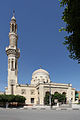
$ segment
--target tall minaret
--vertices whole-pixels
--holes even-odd
[[[6,51],[8,58],[8,87],[6,91],[6,94],[15,94],[16,92],[16,86],[18,83],[17,79],[18,69],[18,59],[20,56],[20,51],[17,47],[17,42],[18,38],[17,31],[17,26],[15,17],[15,13],[13,11],[13,17],[11,18],[10,25],[9,40],[9,45],[10,46],[6,47]]]

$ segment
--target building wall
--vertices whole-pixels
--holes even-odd
[[[45,85],[44,86],[44,94],[45,96],[46,92],[50,92],[51,90],[51,94],[54,94],[56,92],[61,93],[61,94],[65,92],[66,93],[67,103],[71,102],[69,101],[74,102],[75,100],[75,91],[76,90],[72,89],[72,85],[70,84],[71,85],[65,84],[58,84],[56,83],[55,87],[53,83],[51,84],[53,85],[47,85],[49,84]]]
[[[0,95],[4,94],[4,92],[0,92]]]
[[[20,95],[25,97],[26,99],[25,103],[26,101],[26,104],[37,104],[37,100],[38,102],[37,97],[37,92],[35,87],[31,86],[25,86],[27,85],[23,86],[17,86],[16,89],[16,95]],[[31,99],[33,98],[34,99],[34,103],[31,103]]]
[[[26,99],[26,104],[35,104],[36,105],[37,104],[44,105],[44,99],[46,92],[50,92],[50,88],[51,90],[51,94],[55,94],[53,93],[57,92],[62,94],[64,91],[66,93],[67,103],[71,102],[70,101],[74,102],[75,100],[75,91],[76,90],[72,89],[72,86],[67,84],[57,84],[56,82],[56,85],[53,83],[50,84],[52,85],[48,84],[38,84],[37,86],[27,85],[17,85],[15,89],[15,95],[20,95],[25,97]],[[34,99],[34,103],[31,103],[31,99]],[[10,94],[8,92],[10,91],[7,91],[6,94]]]

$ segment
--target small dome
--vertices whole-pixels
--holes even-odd
[[[16,21],[16,18],[14,16],[10,19]]]
[[[39,70],[34,71],[32,75],[33,76],[36,74],[45,74],[49,76],[49,74],[46,70],[42,69],[37,69]]]

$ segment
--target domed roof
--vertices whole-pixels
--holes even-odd
[[[40,68],[40,69],[37,70],[33,72],[32,76],[36,74],[45,74],[49,75],[49,73],[45,70]]]
[[[11,19],[11,20],[16,21],[16,18],[13,16]]]

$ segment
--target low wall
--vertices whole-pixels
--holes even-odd
[[[80,104],[72,104],[72,108],[80,108]]]

